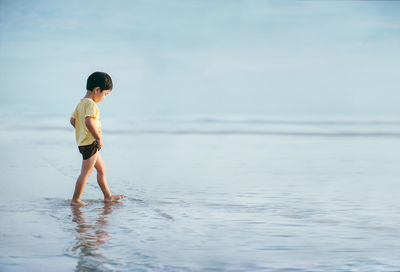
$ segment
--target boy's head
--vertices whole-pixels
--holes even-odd
[[[88,78],[86,87],[87,91],[93,92],[94,100],[96,102],[101,102],[104,98],[105,95],[109,93],[112,89],[113,87],[113,83],[111,78],[107,73],[101,72],[93,72]]]
[[[99,87],[100,89],[100,91],[108,90],[112,90],[113,86],[113,83],[111,78],[107,73],[101,72],[94,72],[89,76],[87,80],[87,84],[86,89],[89,91],[93,91],[94,88]]]

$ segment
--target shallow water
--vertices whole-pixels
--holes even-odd
[[[93,174],[84,192],[83,199],[92,205],[75,209],[68,205],[80,167],[80,156],[74,144],[73,131],[64,127],[58,119],[14,122],[2,120],[0,168],[2,186],[0,216],[0,271],[276,271],[400,271],[400,238],[398,227],[400,223],[399,179],[400,145],[396,120],[314,120],[236,120],[205,119],[187,120],[132,120],[125,132],[117,122],[103,121],[104,147],[101,152],[106,164],[110,189],[116,193],[124,193],[127,197],[120,203],[104,205]]]

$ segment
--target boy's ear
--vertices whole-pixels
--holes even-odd
[[[101,91],[100,87],[95,87],[93,90],[94,92],[99,91],[100,92]]]

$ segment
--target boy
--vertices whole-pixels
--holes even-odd
[[[70,204],[72,206],[90,205],[80,200],[83,190],[90,175],[94,167],[97,171],[97,181],[104,195],[104,201],[107,202],[117,201],[125,197],[122,195],[115,195],[111,194],[106,181],[105,170],[105,165],[101,156],[98,151],[101,149],[103,144],[99,111],[96,103],[101,102],[106,95],[110,93],[113,87],[112,79],[108,74],[101,72],[95,72],[88,77],[86,87],[87,91],[85,96],[80,101],[71,117],[70,122],[75,129],[76,140],[79,150],[83,157],[81,172],[77,180],[73,197]]]

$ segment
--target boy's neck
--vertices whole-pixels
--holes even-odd
[[[86,96],[85,94],[84,98],[89,98],[93,100],[94,102],[94,95],[92,91],[87,91]]]

